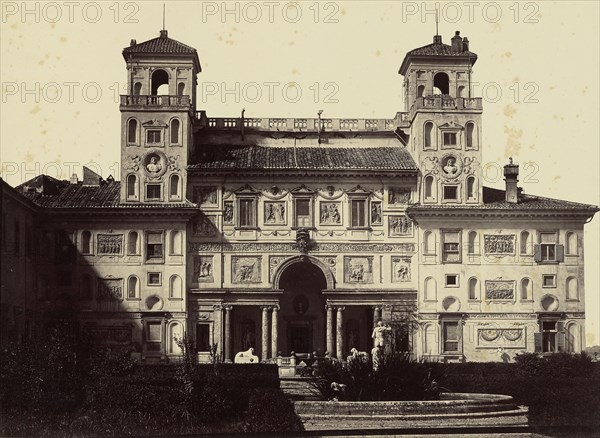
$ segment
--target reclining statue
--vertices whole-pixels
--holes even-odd
[[[235,355],[234,359],[234,363],[259,363],[259,357],[255,355],[254,354],[254,348],[252,347],[247,350],[248,351],[239,352]]]

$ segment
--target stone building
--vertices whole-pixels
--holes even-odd
[[[585,317],[583,227],[598,207],[524,194],[517,186],[519,166],[511,161],[504,167],[506,191],[482,186],[482,98],[472,95],[472,67],[478,59],[458,32],[447,46],[437,34],[432,44],[407,52],[399,71],[404,78],[405,110],[388,119],[270,118],[245,117],[211,118],[196,106],[196,87],[201,68],[196,49],[171,39],[164,29],[159,37],[139,44],[134,39],[124,51],[129,93],[121,97],[121,183],[84,169],[84,180],[57,181],[43,175],[14,189],[3,184],[3,198],[18,206],[2,214],[3,268],[19,246],[5,237],[9,232],[18,237],[38,233],[43,247],[34,252],[46,260],[39,268],[2,278],[2,334],[17,331],[24,336],[26,321],[43,322],[42,314],[60,305],[74,310],[81,328],[102,342],[131,347],[144,362],[165,361],[181,353],[174,340],[185,332],[195,343],[201,360],[209,361],[212,347],[229,362],[238,351],[254,348],[261,360],[326,354],[344,359],[352,348],[370,352],[374,325],[381,320],[391,325],[394,347],[433,361],[498,361],[499,353],[579,351],[584,347]]]

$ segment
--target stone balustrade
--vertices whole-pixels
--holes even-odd
[[[137,107],[157,107],[161,106],[170,107],[181,107],[185,108],[190,107],[191,102],[190,97],[191,96],[183,95],[122,95],[120,97],[120,102],[121,106],[128,107],[136,106]]]

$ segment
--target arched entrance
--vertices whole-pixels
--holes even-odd
[[[325,351],[325,299],[322,294],[322,290],[328,288],[329,284],[334,279],[330,271],[316,260],[308,257],[289,259],[283,264],[277,274],[274,282],[276,287],[283,290],[283,295],[280,300],[280,323],[279,350],[285,355],[289,355],[292,351],[296,353],[315,353],[322,355]]]

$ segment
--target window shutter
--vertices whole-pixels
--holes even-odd
[[[534,351],[537,352],[542,352],[542,333],[540,332],[538,333],[534,333]]]
[[[565,333],[557,333],[557,351],[560,352],[565,352],[565,343],[566,345]]]
[[[556,245],[556,261],[561,262],[565,261],[564,260],[564,245]]]
[[[541,245],[539,244],[535,244],[534,247],[534,259],[536,262],[540,262],[542,260],[541,253]]]

